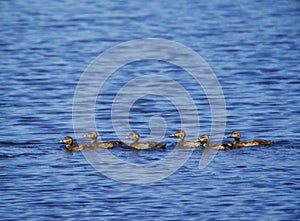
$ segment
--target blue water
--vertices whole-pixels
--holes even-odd
[[[0,77],[1,81],[0,118],[0,220],[7,220],[222,220],[300,220],[300,168],[299,164],[300,124],[300,65],[300,5],[298,1],[223,1],[213,0],[208,3],[197,1],[81,1],[77,2],[63,0],[59,1],[0,1]],[[82,74],[91,61],[104,51],[126,41],[150,37],[166,39],[181,43],[199,53],[212,68],[222,87],[226,103],[226,134],[235,129],[241,130],[244,139],[263,138],[274,140],[276,144],[268,147],[255,147],[219,152],[206,168],[198,169],[202,149],[195,149],[185,164],[169,176],[161,180],[140,185],[121,182],[110,178],[95,170],[81,152],[69,153],[56,142],[67,135],[74,136],[72,110],[75,88]],[[102,139],[114,139],[116,134],[110,118],[110,108],[117,93],[131,79],[149,74],[164,74],[176,80],[187,89],[199,110],[200,133],[210,133],[212,123],[209,103],[203,91],[187,73],[178,67],[159,61],[133,62],[118,70],[107,82],[96,101],[95,110],[96,127]],[[126,162],[146,165],[167,157],[173,150],[175,141],[167,136],[179,128],[180,119],[175,105],[167,99],[153,93],[138,99],[132,106],[128,116],[131,129],[139,131],[144,139],[157,129],[166,129],[161,141],[167,143],[167,149],[163,151],[134,151],[118,147],[109,152]],[[199,134],[188,134],[188,139],[196,139]],[[120,112],[118,116],[122,119],[128,114]],[[124,103],[130,98],[124,97]],[[165,123],[160,125],[163,117]],[[149,88],[156,86],[149,84]]]

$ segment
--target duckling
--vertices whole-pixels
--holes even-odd
[[[138,142],[140,135],[136,132],[131,132],[126,138],[130,139],[133,141],[128,145],[131,147],[135,149],[141,149],[158,148],[162,148],[166,147],[166,144],[161,143],[157,142]]]
[[[59,141],[59,143],[63,143],[66,144],[65,148],[71,151],[77,151],[88,150],[92,150],[97,149],[97,146],[96,146],[92,144],[74,144],[73,142],[73,138],[71,136],[68,136],[64,137],[64,139]]]
[[[120,141],[105,141],[101,142],[96,139],[98,139],[98,135],[97,132],[93,131],[89,132],[88,132],[85,137],[92,139],[92,142],[90,142],[98,147],[103,148],[111,148],[111,147],[119,145],[120,146],[127,146],[124,142]]]
[[[185,131],[181,130],[177,130],[175,133],[170,135],[170,137],[177,137],[179,138],[176,145],[178,146],[185,147],[196,147],[201,145],[202,144],[198,141],[188,141],[184,140],[184,139],[186,135]]]
[[[254,139],[256,140],[248,140],[240,141],[240,132],[235,130],[236,131],[232,131],[230,135],[226,138],[234,138],[234,145],[239,147],[244,146],[250,146],[265,145],[269,145],[275,142],[272,141],[270,140]]]
[[[207,134],[203,134],[205,135],[200,136],[199,141],[204,148],[209,148],[219,150],[227,150],[236,148],[236,146],[232,143],[228,142],[216,143],[210,142],[210,139],[208,135]]]

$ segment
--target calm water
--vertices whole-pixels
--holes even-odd
[[[198,1],[139,1],[82,1],[76,4],[72,1],[0,1],[0,40],[1,72],[0,127],[0,205],[0,220],[93,220],[274,220],[300,220],[300,168],[299,163],[300,145],[300,76],[300,25],[300,5],[298,1],[262,1],[210,1],[206,4]],[[82,152],[69,153],[56,142],[66,135],[74,136],[72,121],[72,107],[75,88],[82,74],[90,62],[102,52],[125,41],[149,37],[169,39],[185,45],[201,55],[213,69],[222,87],[225,98],[227,115],[226,134],[235,129],[240,130],[245,139],[259,137],[275,140],[276,144],[269,147],[254,147],[220,152],[204,170],[198,168],[202,150],[196,149],[184,165],[173,174],[162,180],[142,185],[136,185],[115,181],[96,171],[87,161]],[[209,133],[211,128],[211,116],[209,104],[204,92],[186,72],[179,68],[161,61],[145,61],[128,64],[114,73],[104,86],[96,101],[95,111],[96,125],[102,139],[114,139],[116,135],[111,119],[110,108],[118,91],[128,82],[135,78],[152,74],[168,76],[177,81],[188,91],[199,110],[200,133]],[[175,140],[167,137],[180,126],[180,117],[175,105],[165,97],[159,96],[154,92],[133,102],[129,114],[120,112],[118,116],[121,120],[127,116],[131,129],[139,131],[144,139],[163,127],[165,134],[157,134],[168,146],[165,151],[144,151],[136,152],[119,147],[111,150],[112,154],[128,163],[147,164],[163,159],[172,152]],[[196,139],[199,134],[188,134],[188,139]],[[124,103],[130,100],[130,94],[122,98]],[[151,82],[144,87],[156,87]],[[127,133],[125,125],[120,131]],[[189,124],[195,123],[192,115]]]

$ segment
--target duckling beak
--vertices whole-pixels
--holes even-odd
[[[64,141],[63,140],[59,140],[59,143],[64,143]]]
[[[168,137],[175,137],[175,134],[172,134]]]

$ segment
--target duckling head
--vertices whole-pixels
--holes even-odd
[[[235,131],[237,130],[234,131],[233,130],[227,138],[234,138],[235,140],[239,140],[240,139],[240,135],[239,131]]]
[[[68,136],[64,137],[64,139],[59,141],[61,143],[63,143],[67,145],[68,146],[74,145],[73,144],[73,138],[71,136]]]
[[[96,131],[91,131],[87,133],[86,136],[87,138],[96,139],[97,139],[98,135]]]
[[[137,132],[130,132],[128,136],[126,138],[130,139],[134,142],[137,142],[139,140],[140,136]]]
[[[91,131],[87,133],[85,137],[88,138],[92,139],[92,143],[96,143],[97,142],[98,134],[96,131]]]
[[[170,135],[172,137],[180,137],[178,138],[183,140],[185,137],[186,136],[185,131],[181,130],[177,130],[175,133]]]
[[[202,135],[199,137],[200,144],[201,142],[202,146],[204,144],[208,144],[210,140],[208,135],[206,134]]]

